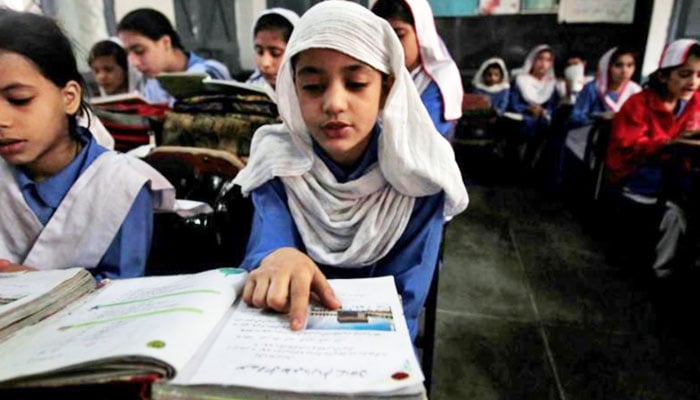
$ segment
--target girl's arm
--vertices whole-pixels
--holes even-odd
[[[578,96],[569,118],[569,128],[577,128],[583,126],[592,124],[592,122],[588,115],[594,111],[594,106],[597,96],[594,80],[585,85],[583,89]]]
[[[417,199],[408,226],[397,243],[387,256],[378,263],[376,275],[393,275],[402,300],[405,317],[413,339],[416,335],[418,318],[426,299],[437,263],[442,237],[443,224],[444,194],[438,194]]]
[[[153,202],[150,190],[145,184],[136,197],[132,206],[117,234],[100,262],[92,274],[99,278],[123,278],[143,276],[151,246],[153,230]]]
[[[454,125],[454,121],[448,121],[444,119],[444,104],[437,84],[433,81],[428,86],[421,95],[421,99],[427,110],[435,127],[442,136],[446,137]]]
[[[247,248],[246,257],[240,266],[251,271],[244,289],[243,299],[246,303],[262,308],[269,308],[282,312],[289,312],[290,325],[293,330],[302,329],[305,324],[307,309],[311,292],[316,293],[327,308],[337,309],[340,305],[325,277],[316,264],[303,252],[304,248],[301,238],[287,206],[286,195],[281,181],[274,179],[261,186],[251,194],[255,209],[251,233]]]

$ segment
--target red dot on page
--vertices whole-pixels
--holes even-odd
[[[390,377],[395,380],[403,380],[408,378],[409,376],[409,374],[405,372],[396,372]]]

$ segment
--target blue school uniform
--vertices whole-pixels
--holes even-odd
[[[549,127],[550,119],[544,117],[536,118],[527,112],[529,104],[524,98],[517,84],[512,84],[511,88],[508,108],[512,111],[523,115],[523,122],[521,126],[521,132],[527,136],[532,137],[543,130]],[[553,90],[552,94],[549,99],[540,105],[546,110],[550,118],[553,114],[560,101],[557,91]]]
[[[187,52],[188,62],[186,69],[186,73],[205,73],[214,79],[230,79],[230,74],[227,68],[221,63],[211,60],[207,60],[199,56],[193,52]],[[167,103],[172,106],[174,103],[174,98],[166,91],[162,87],[156,78],[146,78],[140,90],[144,97],[151,103]]]
[[[576,128],[592,124],[593,120],[588,116],[595,113],[603,113],[609,110],[608,109],[600,97],[596,86],[598,82],[594,80],[585,84],[582,90],[578,95],[575,105],[573,108],[569,118],[569,128]],[[619,94],[615,92],[610,92],[605,95],[615,102],[619,99]]]
[[[435,127],[443,137],[447,137],[451,131],[455,124],[455,121],[448,121],[444,119],[444,105],[441,93],[435,81],[432,81],[421,94],[421,99],[427,110]]]
[[[495,92],[489,92],[478,88],[474,88],[475,93],[481,94],[487,96],[490,100],[491,104],[491,108],[495,110],[498,115],[502,115],[506,110],[508,105],[510,93],[510,89],[508,88]]]
[[[323,265],[319,266],[327,278],[355,278],[393,275],[402,300],[405,315],[411,335],[415,338],[417,331],[417,320],[427,295],[437,260],[442,234],[444,197],[442,192],[434,195],[417,198],[408,225],[399,240],[388,254],[375,264],[361,268],[342,268]],[[267,182],[253,191],[251,195],[255,210],[250,238],[245,258],[241,266],[249,270],[258,267],[263,258],[281,247],[293,247],[305,252],[305,247],[287,205],[287,197],[283,183],[278,177]],[[314,143],[314,152],[328,167],[339,182],[347,182],[361,177],[367,169],[378,161],[378,143],[379,129],[375,127],[371,141],[366,152],[355,167],[345,168],[337,164],[328,157],[319,146]]]
[[[138,194],[122,225],[99,264],[89,270],[97,279],[112,278],[124,278],[144,275],[147,258],[149,253],[153,228],[153,203],[149,189],[145,185]],[[56,174],[40,182],[35,182],[20,168],[15,168],[15,179],[27,204],[43,225],[46,225],[70,189],[84,171],[107,149],[99,145],[88,129],[78,128],[79,138],[83,146],[80,152],[69,164]]]

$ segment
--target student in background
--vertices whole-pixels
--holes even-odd
[[[631,80],[636,68],[635,53],[631,48],[615,47],[606,52],[599,61],[596,74],[596,79],[587,83],[579,94],[569,119],[569,128],[575,128],[592,124],[591,115],[608,113],[613,114],[619,111],[621,107],[628,98],[642,90],[641,86]]]
[[[28,269],[54,269],[80,266],[88,268],[96,278],[121,278],[142,275],[150,247],[154,206],[169,209],[174,201],[172,187],[165,179],[143,162],[128,156],[108,151],[97,143],[89,130],[79,126],[76,120],[77,114],[88,109],[83,97],[82,82],[69,41],[52,20],[35,14],[0,10],[0,205],[0,271]]]
[[[506,67],[504,61],[500,58],[490,58],[482,63],[472,81],[475,92],[486,96],[490,99],[491,105],[498,115],[502,115],[507,108],[510,89],[509,79]]]
[[[147,100],[153,103],[174,103],[174,99],[162,88],[156,78],[158,74],[176,72],[205,73],[214,79],[232,79],[227,67],[218,61],[205,59],[192,52],[185,51],[178,34],[165,16],[156,10],[143,8],[132,11],[123,17],[117,27],[118,35],[126,50],[130,63],[144,75],[144,79],[139,86],[139,90]]]
[[[557,81],[554,72],[554,55],[552,49],[547,45],[539,45],[531,50],[522,66],[515,75],[514,83],[511,87],[508,110],[522,115],[522,122],[520,126],[520,137],[515,140],[525,144],[521,147],[524,151],[521,157],[526,166],[532,168],[538,163],[541,152],[546,146],[553,114],[559,103],[559,97],[556,90]]]
[[[623,199],[627,201],[627,209],[649,205],[652,221],[656,218],[653,214],[662,185],[664,156],[664,150],[675,142],[682,132],[700,130],[700,95],[697,91],[700,86],[700,43],[690,39],[682,39],[673,42],[664,50],[659,67],[649,78],[649,82],[643,91],[630,97],[615,116],[606,161],[612,181],[622,188]],[[688,202],[683,199],[687,182],[675,182],[680,189],[677,193],[669,192],[663,193],[669,199],[664,205],[663,215],[658,230],[661,238],[657,241],[653,269],[658,277],[667,277],[681,267],[689,267],[680,261],[681,244],[689,228],[687,216],[697,214],[697,200]],[[669,187],[671,182],[664,182],[664,186]]]
[[[557,83],[557,90],[563,104],[571,105],[575,104],[577,97],[585,84],[589,82],[592,78],[586,75],[586,63],[585,58],[581,52],[573,50],[567,56],[565,66],[563,73],[563,78]]]
[[[290,10],[282,8],[273,8],[265,11],[259,16],[255,23],[253,33],[256,69],[247,81],[247,83],[260,85],[274,90],[278,69],[288,42],[295,25],[300,17],[294,12]]]
[[[129,92],[129,71],[126,53],[120,45],[110,40],[103,40],[95,44],[90,51],[88,58],[88,63],[92,71],[99,89],[100,96],[112,95]]]
[[[432,11],[427,0],[379,0],[372,6],[372,11],[389,22],[399,38],[404,49],[406,67],[409,71],[436,128],[443,136],[448,137],[451,133],[457,121],[462,116],[462,108],[463,88],[459,69],[451,57],[436,29]]]
[[[468,197],[450,145],[437,132],[404,65],[401,45],[390,25],[361,6],[348,1],[324,1],[309,9],[301,18],[289,42],[277,79],[278,106],[284,124],[263,126],[254,135],[248,164],[235,179],[245,195],[251,195],[255,208],[252,230],[243,267],[252,271],[244,290],[243,299],[254,306],[290,311],[290,327],[295,330],[304,328],[310,292],[316,293],[327,307],[334,309],[340,307],[325,279],[394,275],[411,333],[415,337],[419,312],[426,298],[438,256],[444,218],[457,214],[467,207]]]

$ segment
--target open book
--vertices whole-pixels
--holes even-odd
[[[88,295],[60,313],[19,331],[0,344],[0,387],[36,387],[121,381],[152,374],[172,381],[157,384],[153,389],[154,398],[192,398],[207,398],[212,392],[224,396],[238,396],[242,393],[275,393],[274,397],[304,393],[302,397],[321,396],[405,395],[421,398],[423,376],[417,363],[392,277],[331,281],[343,305],[343,311],[335,312],[312,306],[306,330],[292,333],[285,315],[249,308],[238,299],[247,274],[242,270],[229,268],[208,271],[192,275],[148,277],[114,281]]]
[[[85,269],[74,268],[72,269],[43,271],[34,273],[25,271],[8,273],[0,273],[0,339],[25,326],[30,325],[60,310],[73,301],[91,291],[95,285],[92,275]]]
[[[177,73],[162,73],[157,76],[158,81],[163,88],[174,97],[179,98],[205,94],[230,94],[253,95],[264,96],[273,102],[276,96],[269,88],[231,80],[214,79],[203,73],[175,72]]]
[[[89,103],[93,106],[105,106],[115,104],[151,104],[146,98],[142,96],[140,92],[136,91],[131,91],[133,92],[122,93],[114,95],[110,95],[97,97],[91,97]]]

